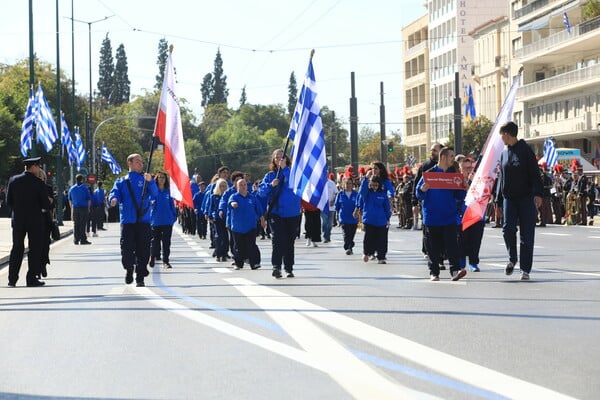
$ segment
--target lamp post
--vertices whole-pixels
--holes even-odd
[[[89,55],[89,112],[88,116],[86,120],[86,148],[89,149],[90,133],[92,121],[92,70],[92,63],[91,40],[91,26],[95,23],[104,21],[114,16],[115,15],[110,15],[100,19],[92,21],[85,21],[72,18],[73,21],[88,24],[88,33]],[[91,173],[95,173],[94,168]],[[96,153],[93,150],[92,153]]]
[[[139,120],[146,119],[152,119],[152,120],[156,119],[156,116],[115,116],[102,120],[98,125],[94,131],[92,137],[92,149],[91,153],[92,157],[92,173],[96,174],[96,149],[95,140],[96,134],[101,126],[110,121],[116,120],[135,119]]]

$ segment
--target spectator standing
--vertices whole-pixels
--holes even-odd
[[[83,184],[84,178],[82,174],[76,174],[76,184],[71,187],[68,195],[72,213],[72,217],[74,229],[74,244],[87,245],[92,243],[87,240],[86,229],[91,208],[92,200],[88,186]]]

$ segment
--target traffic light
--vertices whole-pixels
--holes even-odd
[[[388,141],[387,146],[387,152],[389,153],[393,152],[393,141],[389,140],[391,141]]]

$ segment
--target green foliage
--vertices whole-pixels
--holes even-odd
[[[591,20],[600,15],[600,2],[597,0],[588,0],[582,7],[582,11],[583,21]]]
[[[240,108],[239,113],[240,117],[245,125],[255,127],[262,132],[265,132],[270,129],[273,128],[277,130],[281,138],[286,137],[289,129],[289,121],[285,113],[285,109],[280,105],[255,105],[247,104]]]
[[[239,102],[240,104],[240,108],[246,104],[247,102],[246,87],[244,84],[244,88],[243,86],[242,91]]]
[[[113,80],[113,89],[110,94],[109,103],[113,105],[118,105],[129,102],[130,96],[130,82],[128,78],[128,69],[127,58],[123,44],[122,44],[117,48],[116,55],[116,63]]]
[[[97,85],[99,95],[107,102],[109,102],[110,96],[113,89],[114,68],[114,61],[113,59],[111,42],[107,32],[105,39],[103,40],[100,52],[99,71],[99,79]]]
[[[158,46],[158,51],[157,64],[159,72],[156,76],[156,82],[154,86],[155,89],[159,90],[162,88],[162,84],[164,79],[164,74],[168,57],[168,41],[164,38],[160,38]]]
[[[214,62],[214,69],[212,74],[205,74],[201,88],[202,101],[201,106],[206,107],[212,105],[222,104],[227,105],[227,99],[229,92],[227,88],[227,78],[223,70],[223,62],[220,51],[220,48],[217,52]]]
[[[288,114],[290,121],[293,116],[297,102],[297,95],[298,91],[297,86],[297,82],[293,71],[290,75],[288,87],[288,107],[287,105]]]
[[[474,119],[465,123],[462,130],[462,153],[467,154],[474,152],[478,154],[480,153],[490,133],[494,123],[484,116],[479,116]],[[448,142],[444,144],[447,146],[454,147],[454,143],[455,139],[454,132],[450,132]]]

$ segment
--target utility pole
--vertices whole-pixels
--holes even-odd
[[[358,136],[357,119],[358,121],[357,112],[357,100],[355,96],[355,77],[354,72],[351,72],[351,87],[350,110],[350,128],[351,160],[351,164],[353,167],[355,172],[358,173]]]
[[[380,82],[380,158],[382,163],[387,166],[387,154],[388,148],[387,150],[388,144],[386,138],[385,108],[384,101],[384,86],[383,82]]]
[[[30,85],[32,89],[35,83],[34,56],[35,58],[33,41],[34,37],[33,28],[33,9],[32,0],[29,0],[29,65]],[[31,157],[36,157],[37,155],[36,145],[37,141],[37,135],[36,131],[37,129],[35,121],[32,128],[32,134]]]
[[[462,124],[461,101],[459,89],[459,72],[455,72],[455,81],[454,114],[454,128],[455,138],[454,149],[456,154],[462,153]]]
[[[56,91],[57,104],[56,109],[56,114],[58,130],[60,137],[60,148],[56,157],[56,172],[57,198],[57,220],[59,225],[62,225],[63,217],[63,199],[62,195],[63,189],[62,154],[63,152],[62,133],[61,102],[60,57],[60,43],[59,14],[59,0],[56,0],[56,55],[57,59],[56,64],[57,64],[56,83],[57,88]]]

